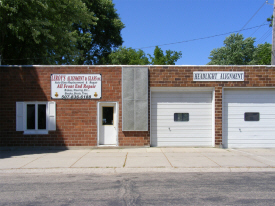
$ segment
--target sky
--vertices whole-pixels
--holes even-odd
[[[182,58],[177,61],[175,65],[205,65],[210,61],[209,57],[212,50],[223,46],[223,41],[232,33],[238,33],[243,34],[244,38],[255,37],[255,45],[267,42],[271,44],[272,30],[268,25],[267,18],[271,17],[273,10],[273,0],[269,0],[267,5],[265,0],[113,0],[116,10],[125,26],[122,32],[123,46],[135,49],[141,49],[147,54],[153,54],[156,45],[163,50],[182,51]]]

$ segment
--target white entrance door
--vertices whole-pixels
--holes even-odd
[[[99,103],[99,145],[117,145],[117,111],[116,103]]]
[[[212,146],[212,92],[193,92],[152,92],[151,99],[151,145],[154,146]]]
[[[230,148],[264,148],[275,147],[275,89],[224,89],[223,122],[223,146]]]

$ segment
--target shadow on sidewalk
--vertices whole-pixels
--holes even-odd
[[[14,157],[18,157],[41,154],[57,153],[68,150],[67,148],[52,148],[54,149],[46,148],[26,148],[22,147],[24,148],[0,148],[0,159],[10,158]]]

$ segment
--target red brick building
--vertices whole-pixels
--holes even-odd
[[[0,147],[28,147],[117,146],[204,146],[209,147],[220,146],[232,148],[247,147],[275,147],[275,67],[267,66],[105,66],[0,66],[1,78],[0,133]]]

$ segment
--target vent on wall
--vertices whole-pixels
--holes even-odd
[[[148,67],[123,67],[122,72],[122,131],[148,131]]]

